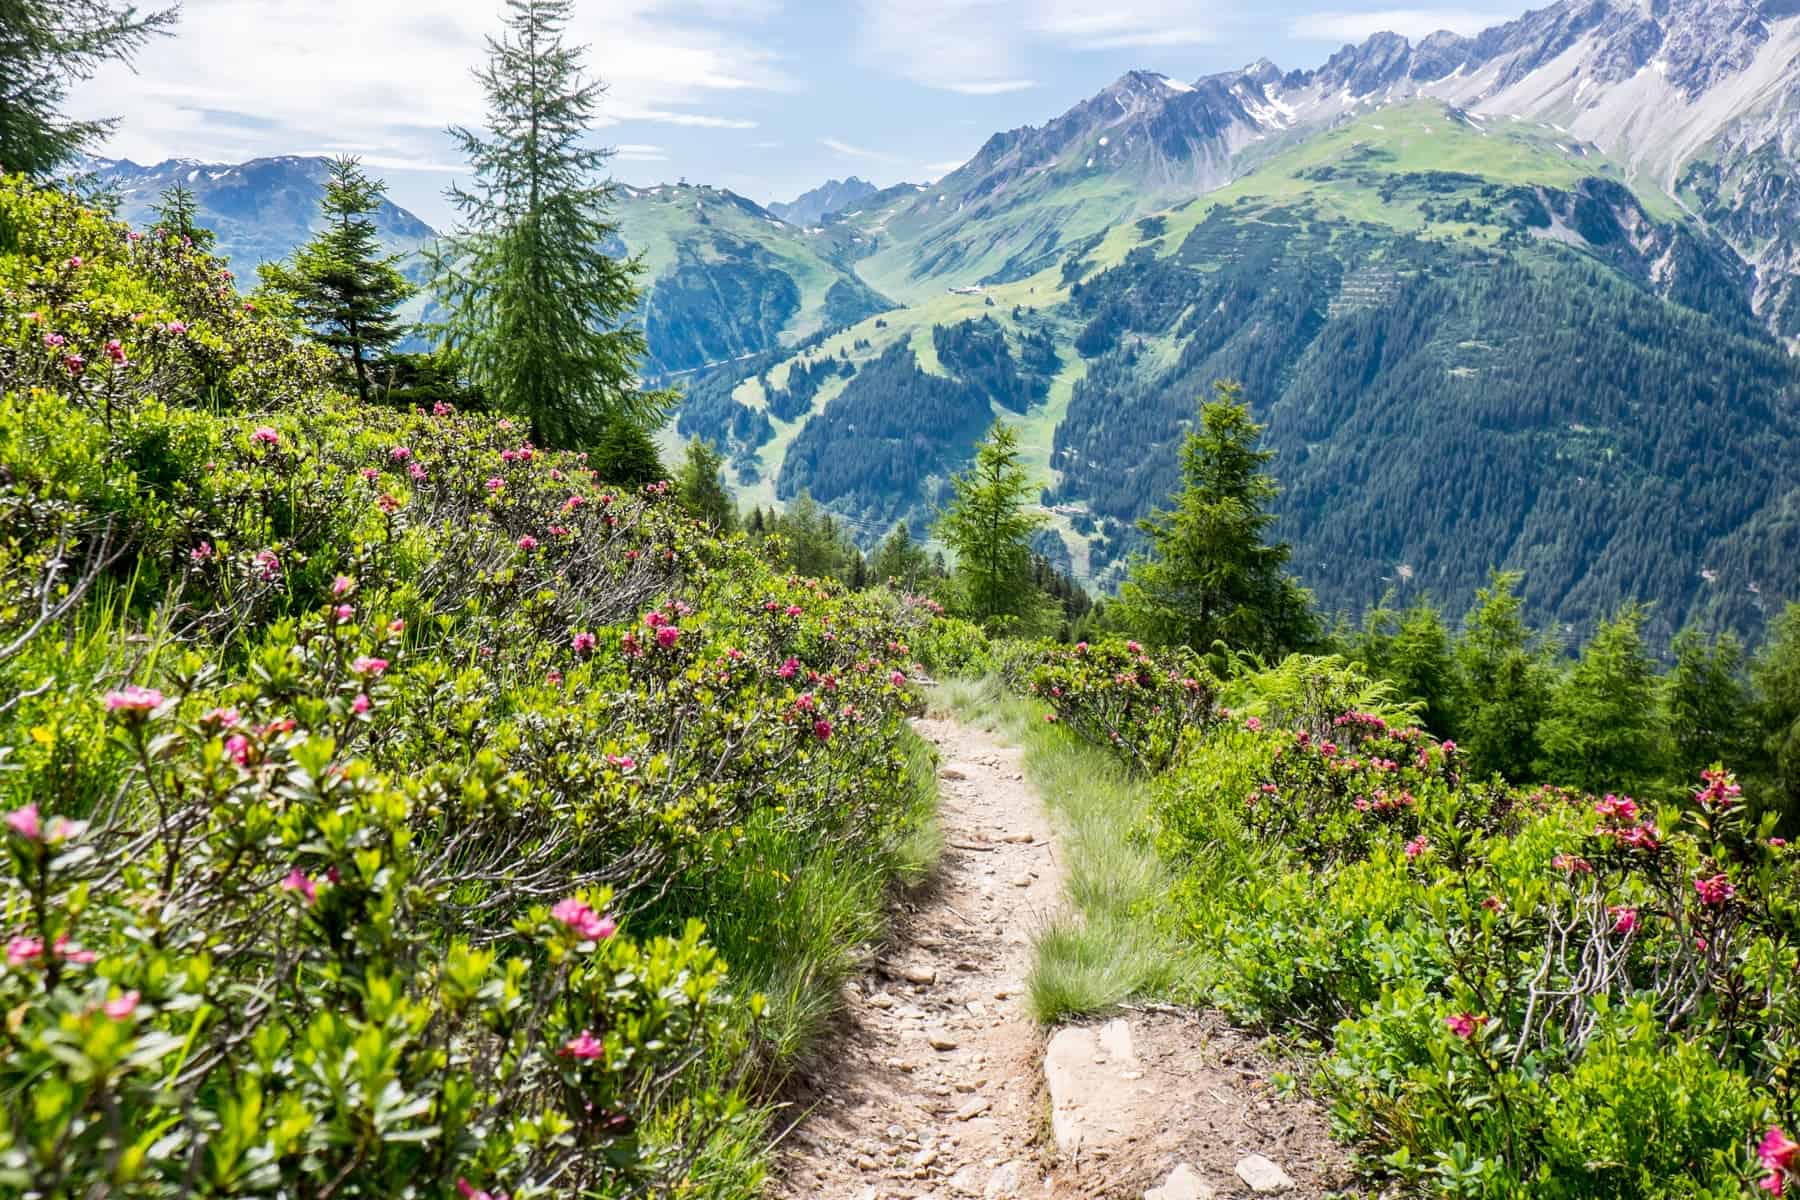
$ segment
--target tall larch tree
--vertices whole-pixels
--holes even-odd
[[[53,174],[107,135],[117,120],[76,120],[62,113],[69,86],[92,76],[105,63],[129,60],[150,38],[170,32],[178,16],[177,7],[148,11],[106,0],[0,0],[0,171],[43,177]]]
[[[366,176],[355,157],[340,157],[332,163],[321,207],[326,225],[308,242],[295,251],[290,263],[265,265],[261,273],[265,288],[288,299],[300,320],[314,332],[317,340],[339,356],[362,401],[370,400],[373,367],[408,331],[398,311],[415,290],[396,267],[401,255],[383,253],[374,218],[383,201],[385,185]]]
[[[637,387],[637,365],[647,347],[642,332],[628,321],[638,299],[636,261],[611,257],[604,249],[616,231],[607,214],[612,188],[603,171],[609,154],[589,140],[603,85],[583,76],[585,49],[564,42],[572,0],[508,0],[502,36],[488,40],[489,62],[476,73],[488,99],[486,129],[451,128],[471,168],[472,188],[452,187],[448,195],[459,216],[457,230],[431,252],[433,289],[447,314],[441,335],[467,366],[472,383],[500,407],[530,419],[539,442],[555,447],[597,446],[613,423],[626,422],[645,432],[661,421],[671,397]]]
[[[1216,383],[1215,399],[1200,406],[1197,425],[1186,438],[1181,454],[1182,486],[1169,507],[1138,523],[1149,542],[1148,552],[1133,559],[1115,613],[1132,631],[1157,644],[1189,646],[1205,654],[1219,641],[1231,649],[1272,657],[1316,642],[1318,630],[1309,595],[1286,570],[1291,551],[1286,543],[1266,540],[1276,518],[1267,508],[1280,489],[1266,469],[1274,452],[1257,448],[1263,429],[1252,420],[1237,383]]]
[[[1051,604],[1034,579],[1031,538],[1047,519],[1031,505],[1035,490],[1022,464],[1016,429],[997,421],[978,450],[973,466],[953,479],[954,495],[937,520],[936,533],[955,554],[953,583],[965,614],[993,630],[1027,633],[1041,630],[1051,618]]]

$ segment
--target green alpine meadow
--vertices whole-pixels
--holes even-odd
[[[1173,1200],[1283,1194],[1302,1200],[1724,1200],[1800,1190],[1800,9],[1792,0],[1574,0],[1477,12],[1162,3],[460,0],[382,5],[0,0],[0,1200]]]

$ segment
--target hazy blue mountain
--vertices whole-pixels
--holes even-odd
[[[776,202],[766,206],[774,215],[792,224],[802,226],[815,225],[824,218],[839,211],[848,205],[875,193],[878,189],[872,184],[853,175],[844,180],[833,179],[804,193],[791,202]]]

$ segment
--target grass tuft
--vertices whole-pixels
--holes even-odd
[[[1010,693],[996,676],[976,680],[951,680],[937,688],[934,705],[1024,748],[1026,774],[1047,803],[1061,838],[1070,907],[1052,920],[1037,938],[1036,959],[1028,984],[1033,1015],[1044,1024],[1103,1013],[1133,999],[1192,1000],[1203,990],[1197,968],[1158,922],[1157,904],[1173,883],[1141,835],[1150,802],[1146,782],[1131,777],[1118,762],[1079,741],[1060,726],[1043,722],[1044,707]]]

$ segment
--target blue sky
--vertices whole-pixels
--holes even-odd
[[[1347,0],[1271,0],[1255,6],[1215,0],[579,0],[573,36],[591,46],[591,67],[610,84],[597,137],[618,149],[613,174],[634,185],[686,179],[729,187],[760,202],[784,200],[827,178],[857,174],[878,184],[932,180],[967,159],[992,132],[1048,120],[1133,67],[1186,79],[1268,57],[1285,68],[1315,66],[1339,46],[1384,28],[1415,36],[1441,28],[1471,33],[1524,11],[1518,0],[1469,0],[1469,7],[1406,8]],[[498,27],[499,0],[187,0],[177,36],[145,50],[133,71],[111,67],[76,92],[71,106],[82,115],[119,115],[123,123],[104,153],[148,162],[176,156],[227,162],[284,153],[356,153],[390,182],[392,197],[435,224],[447,220],[440,193],[456,168],[445,125],[480,122],[481,96],[468,71],[482,57],[482,37]]]

